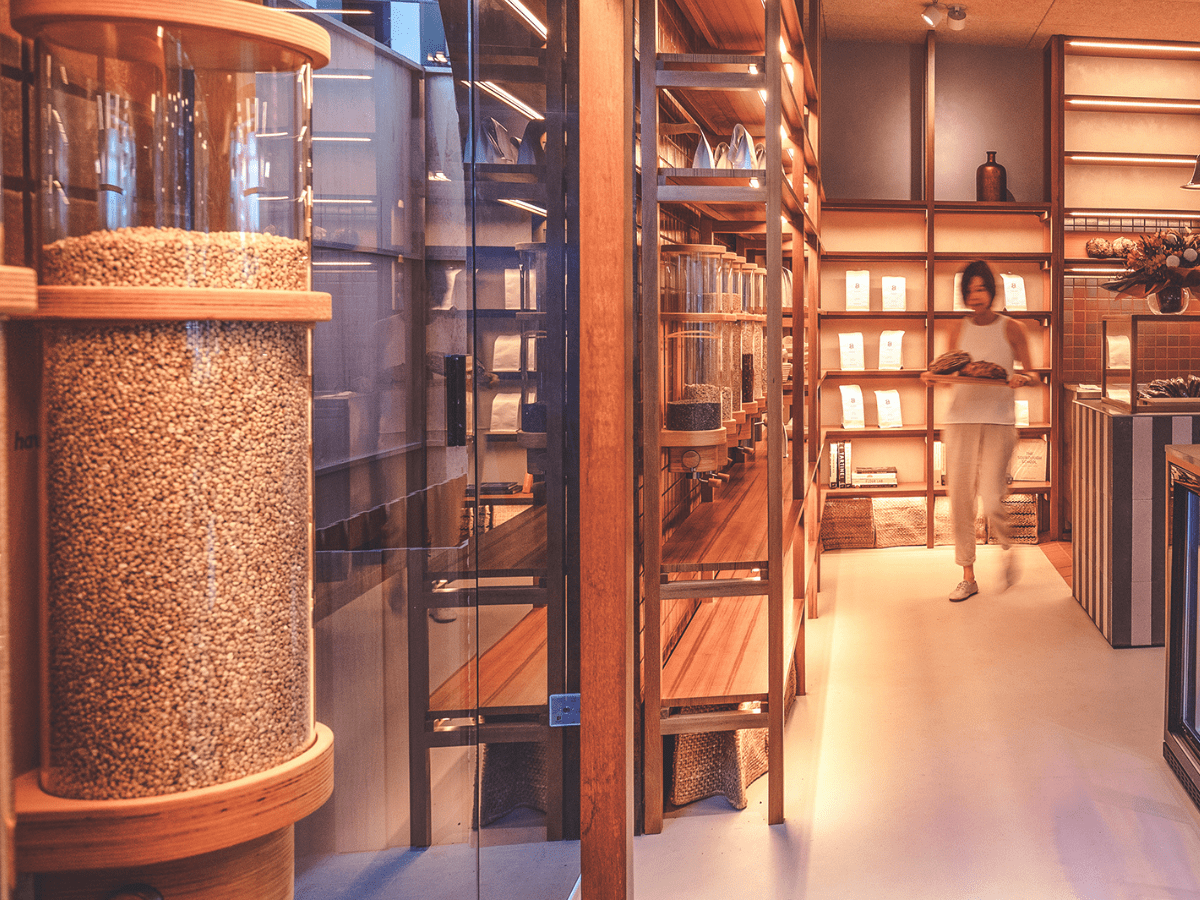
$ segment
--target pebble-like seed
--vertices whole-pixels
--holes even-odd
[[[50,763],[43,780],[47,791],[80,800],[153,796],[223,783],[274,767],[300,753],[310,738],[309,456],[307,339],[304,326],[277,323],[183,322],[109,325],[66,324],[46,326],[44,383],[48,484]],[[117,231],[67,240],[49,284],[172,284],[213,262],[212,244],[183,231],[170,252],[161,241],[138,241],[111,272],[100,263],[100,281],[76,281],[75,249],[105,245]],[[252,284],[244,271],[229,279],[229,286],[304,289],[307,284],[307,256],[282,273],[270,271],[271,248],[258,243]]]

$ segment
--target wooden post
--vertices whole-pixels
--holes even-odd
[[[633,775],[633,381],[632,359],[633,185],[632,135],[633,111],[633,0],[582,0],[579,4],[580,308],[580,495],[583,508],[580,525],[581,691],[581,857],[582,895],[593,900],[622,900],[632,895]]]

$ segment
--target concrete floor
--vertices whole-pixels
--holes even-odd
[[[999,549],[981,546],[977,571],[982,593],[958,605],[945,598],[959,577],[949,548],[835,551],[823,555],[821,615],[808,623],[808,695],[798,698],[786,724],[786,823],[766,826],[766,777],[751,785],[749,807],[738,813],[720,796],[670,812],[663,833],[634,840],[636,900],[968,900],[1164,900],[1200,900],[1200,816],[1161,757],[1165,653],[1160,649],[1112,650],[1073,599],[1057,567],[1038,546],[1017,547],[1024,575],[1014,589],[998,594]],[[578,871],[578,843],[511,844],[477,849],[473,842],[421,852],[401,850],[334,857],[298,881],[297,898],[566,899]]]
[[[982,546],[976,568],[982,593],[958,605],[945,598],[959,577],[949,548],[831,552],[823,555],[821,616],[807,625],[809,695],[799,698],[787,720],[785,824],[766,826],[766,778],[752,784],[749,808],[738,814],[720,797],[677,810],[660,835],[640,837],[635,844],[635,883],[638,900],[741,898],[807,900],[1012,898],[1111,900],[1200,897],[1200,817],[1161,756],[1165,656],[1160,648],[1113,651],[1078,606],[1052,562],[1035,546],[1016,547],[1023,567],[1022,581],[1003,595],[988,587],[998,581],[999,550]]]

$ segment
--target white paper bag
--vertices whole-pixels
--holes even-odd
[[[962,294],[962,272],[955,273],[953,292],[953,309],[956,311],[965,311],[969,312],[970,308],[965,304]]]
[[[843,412],[842,419],[843,428],[850,429],[860,429],[865,427],[865,418],[862,393],[860,385],[840,385]]]
[[[1128,368],[1130,364],[1130,339],[1129,335],[1107,334],[1108,352],[1107,368]]]
[[[886,276],[881,279],[882,283],[882,308],[886,311],[902,311],[906,309],[906,282],[904,277],[894,276]]]
[[[504,270],[504,309],[521,309],[520,286],[520,269],[509,268]]]
[[[899,392],[894,390],[875,390],[879,424],[880,428],[902,428],[902,421]]]
[[[898,370],[903,368],[902,346],[904,331],[900,330],[887,330],[880,334],[879,369]]]
[[[495,433],[512,433],[518,431],[520,420],[521,393],[497,393],[492,401],[490,432]]]
[[[1022,276],[1005,274],[1002,277],[1004,292],[1003,296],[1004,308],[1011,311],[1027,311],[1027,303],[1024,282]]]
[[[869,270],[848,270],[846,274],[846,310],[851,311],[864,311],[869,310]]]
[[[493,347],[492,372],[520,372],[520,359],[521,335],[497,335]]]
[[[1015,401],[1015,425],[1018,427],[1029,427],[1029,400],[1019,399]]]
[[[840,333],[839,337],[840,345],[840,366],[842,370],[851,370],[860,371],[865,369],[865,355],[863,347],[862,333]]]
[[[538,364],[537,361],[537,338],[533,336],[526,336],[526,369],[530,372],[536,372]]]

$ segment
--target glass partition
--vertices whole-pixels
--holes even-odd
[[[489,897],[503,884],[520,883],[529,896],[570,897],[578,875],[578,729],[549,726],[549,695],[577,692],[578,630],[574,604],[573,501],[576,315],[570,247],[574,239],[571,83],[564,8],[493,0],[446,0],[440,3],[316,2],[315,6],[273,1],[322,23],[333,36],[333,62],[313,77],[313,288],[333,294],[333,319],[313,333],[316,552],[315,637],[316,716],[335,733],[335,790],[330,802],[296,827],[296,897],[326,900],[416,896]]]

